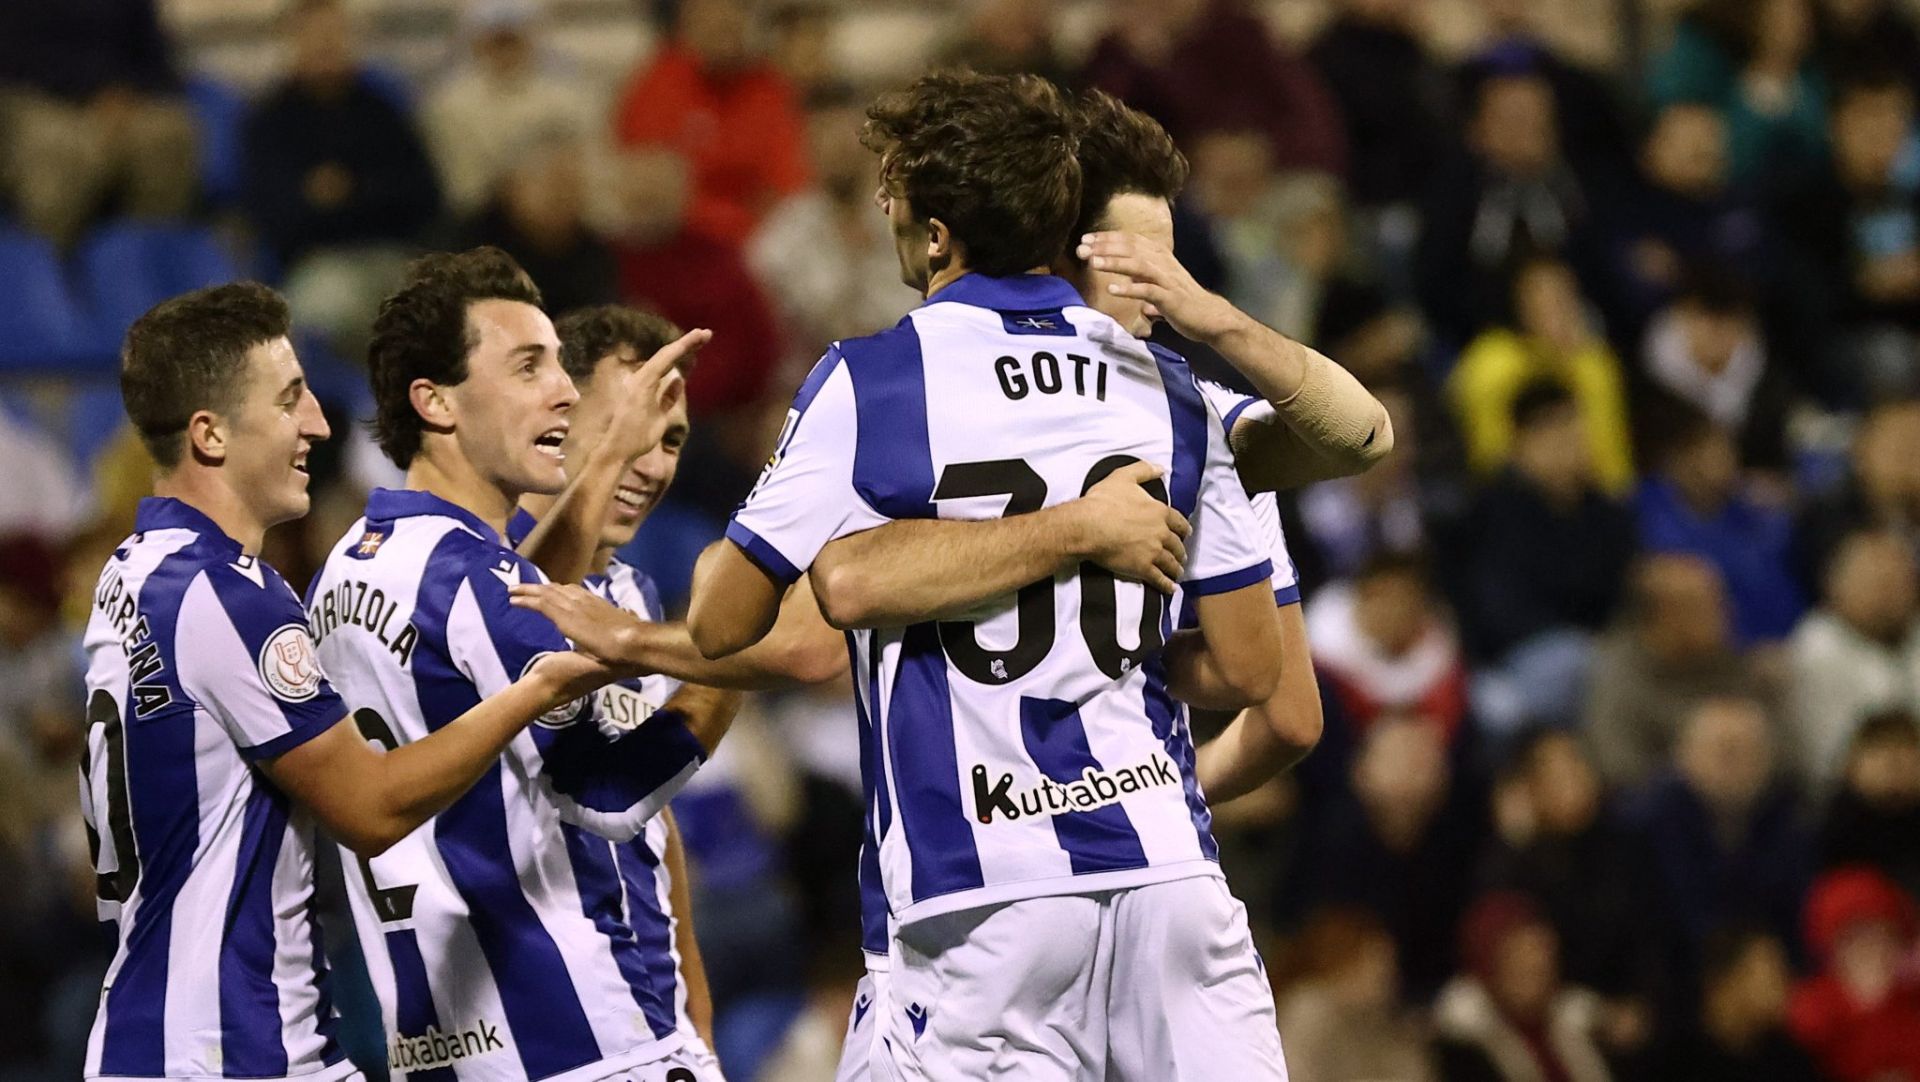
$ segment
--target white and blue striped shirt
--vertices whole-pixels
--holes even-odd
[[[89,724],[80,793],[97,872],[100,914],[118,923],[119,939],[88,1046],[85,1071],[88,1079],[341,1079],[355,1073],[336,1043],[324,956],[313,909],[315,824],[253,766],[325,732],[348,715],[317,662],[298,599],[282,578],[197,510],[175,499],[149,498],[140,503],[134,532],[112,555],[100,576],[85,637]]]
[[[1171,625],[1161,596],[1088,564],[983,604],[972,618],[853,633],[853,673],[878,864],[893,919],[904,924],[964,908],[1050,894],[1084,893],[1220,873],[1208,812],[1192,775],[1192,741],[1167,685],[1158,650]],[[890,331],[836,344],[802,385],[769,468],[728,527],[727,536],[775,579],[791,583],[830,540],[893,520],[936,517],[977,519],[1029,512],[1077,497],[1113,470],[1142,459],[1161,467],[1164,498],[1192,521],[1185,592],[1197,596],[1266,582],[1273,571],[1219,422],[1178,358],[1151,352],[1054,276],[967,277],[946,287]]]
[[[649,969],[655,963],[625,918],[620,875],[598,840],[631,841],[702,761],[700,745],[675,718],[655,718],[647,741],[621,739],[598,706],[589,713],[575,705],[520,734],[499,762],[468,793],[384,854],[366,861],[347,855],[350,902],[389,1034],[389,1059],[396,1075],[415,1079],[583,1082],[663,1057],[680,1044],[675,1014]],[[321,654],[370,737],[390,745],[422,739],[520,676],[539,656],[570,647],[550,622],[507,601],[512,583],[543,581],[536,568],[506,548],[495,530],[465,510],[425,492],[375,490],[363,517],[336,546],[307,597],[307,615]]]

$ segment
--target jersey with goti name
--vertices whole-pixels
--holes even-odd
[[[646,744],[612,738],[599,704],[564,706],[517,736],[502,757],[466,794],[383,854],[364,860],[343,852],[351,908],[389,1036],[389,1063],[396,1077],[585,1082],[661,1058],[681,1043],[672,1004],[648,971],[651,960],[616,906],[607,862],[568,840],[567,826],[622,843],[636,836],[703,759],[697,740],[671,718],[659,718],[661,741]],[[321,654],[369,739],[391,747],[423,739],[521,676],[539,657],[571,646],[548,620],[508,602],[512,584],[545,581],[536,568],[504,546],[494,529],[466,510],[423,491],[374,490],[363,517],[335,547],[309,591],[306,612]]]
[[[1089,564],[984,602],[965,618],[852,634],[852,667],[881,876],[893,918],[903,924],[968,907],[1048,894],[1087,893],[1219,872],[1207,811],[1193,778],[1191,741],[1154,659],[1171,623],[1162,596]],[[1150,488],[1192,521],[1184,590],[1195,596],[1266,584],[1272,569],[1220,425],[1183,363],[1154,354],[1053,276],[963,276],[891,330],[835,345],[801,386],[772,460],[726,534],[774,579],[792,583],[830,540],[896,519],[982,519],[1027,513],[1077,498],[1115,470],[1143,460],[1164,471]]]
[[[319,666],[298,599],[283,579],[201,512],[178,499],[141,500],[133,533],[116,549],[100,575],[86,632],[88,730],[81,772],[81,803],[94,860],[100,917],[117,922],[118,940],[87,1047],[84,1072],[88,1079],[339,1079],[355,1074],[333,1036],[336,1022],[313,904],[315,822],[256,768],[330,730],[348,714]]]

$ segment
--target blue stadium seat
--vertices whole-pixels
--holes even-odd
[[[15,227],[0,225],[0,282],[4,282],[5,303],[0,303],[0,371],[19,372],[66,368],[83,348],[84,321],[69,291],[59,257],[50,240]]]
[[[116,356],[126,329],[145,311],[169,296],[240,277],[234,262],[211,229],[189,225],[121,222],[102,226],[84,242],[76,257],[77,277],[91,323],[87,338],[91,353]]]
[[[194,76],[185,82],[185,95],[199,129],[199,168],[202,191],[208,201],[218,206],[230,205],[239,197],[244,180],[244,126],[248,107],[245,98],[233,88],[205,76]]]

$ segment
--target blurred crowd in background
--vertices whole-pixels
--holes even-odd
[[[858,124],[872,91],[945,61],[1105,88],[1166,123],[1195,167],[1177,215],[1178,255],[1205,285],[1354,370],[1391,409],[1400,450],[1372,472],[1283,500],[1328,720],[1323,744],[1294,775],[1215,812],[1227,866],[1271,967],[1289,1059],[1302,1082],[1598,1082],[1602,1079],[1920,1081],[1920,125],[1920,10],[1903,0],[970,0],[463,0],[66,0],[0,4],[0,883],[0,1080],[74,1078],[112,936],[97,922],[73,771],[84,732],[78,639],[87,591],[148,486],[147,461],[119,417],[114,350],[131,317],[166,295],[228,277],[255,276],[284,289],[336,438],[313,455],[314,513],[272,535],[267,556],[300,589],[375,485],[397,483],[358,421],[371,413],[359,367],[374,306],[414,253],[497,243],[529,268],[553,310],[623,300],[717,332],[690,378],[694,433],[677,486],[626,554],[683,601],[691,562],[751,484],[801,376],[830,340],[888,326],[918,300],[900,281]],[[829,1077],[858,965],[853,871],[860,826],[855,728],[845,687],[759,697],[678,809],[696,871],[696,913],[730,1078],[802,1082]],[[1240,381],[1196,349],[1203,374]]]

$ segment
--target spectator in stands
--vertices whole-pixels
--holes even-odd
[[[84,687],[75,663],[77,642],[61,625],[62,567],[53,543],[35,534],[10,534],[0,538],[0,682],[9,692],[0,699],[0,754],[10,754],[23,761],[34,757],[36,748],[45,738],[69,739],[75,730],[75,705],[84,700]]]
[[[480,214],[500,192],[524,155],[536,147],[570,139],[583,141],[598,134],[601,121],[594,108],[594,91],[542,61],[538,32],[539,9],[536,0],[478,0],[462,10],[462,30],[467,56],[430,95],[422,110],[422,126],[439,173],[449,211],[460,218]],[[535,273],[534,278],[547,291],[547,280]]]
[[[1819,961],[1819,973],[1794,988],[1787,1021],[1794,1036],[1810,1051],[1830,1082],[1882,1082],[1920,1078],[1920,973],[1911,966],[1917,942],[1914,899],[1877,872],[1856,866],[1827,873],[1815,884],[1806,906],[1805,927],[1808,950]]]
[[[1830,73],[1878,70],[1899,74],[1920,95],[1920,29],[1916,29],[1913,16],[1894,0],[1821,0],[1815,13],[1817,53],[1823,70]]]
[[[1512,401],[1513,452],[1511,463],[1481,495],[1471,515],[1457,573],[1465,593],[1461,611],[1475,655],[1498,663],[1537,637],[1568,630],[1578,636],[1599,631],[1612,615],[1634,547],[1631,515],[1625,506],[1605,493],[1595,476],[1585,424],[1573,396],[1557,383],[1543,382],[1527,386]]]
[[[1073,84],[1073,74],[1063,62],[1054,35],[1060,7],[1056,0],[971,0],[960,34],[941,49],[944,63],[986,72],[1038,74],[1064,87]]]
[[[1350,787],[1302,819],[1301,850],[1280,887],[1280,915],[1294,923],[1323,906],[1351,905],[1378,914],[1394,938],[1409,997],[1420,1002],[1430,997],[1451,972],[1453,933],[1465,901],[1466,875],[1477,846],[1484,815],[1465,787],[1456,784],[1443,731],[1431,721],[1412,715],[1389,715],[1379,719],[1359,737],[1359,749],[1349,768]]]
[[[1730,185],[1726,121],[1712,105],[1682,100],[1658,111],[1640,151],[1637,177],[1616,195],[1608,209],[1614,245],[1613,258],[1622,280],[1622,302],[1633,328],[1673,298],[1685,284],[1687,267],[1704,264],[1738,267],[1758,277],[1766,251],[1763,213],[1748,192]]]
[[[1340,698],[1345,718],[1362,731],[1383,716],[1416,715],[1436,723],[1450,743],[1459,734],[1466,715],[1467,672],[1464,658],[1443,603],[1431,587],[1424,559],[1412,554],[1381,553],[1368,562],[1351,581],[1331,583],[1316,594],[1308,616],[1308,633],[1317,668],[1331,691]]]
[[[1434,549],[1435,520],[1457,519],[1464,497],[1449,458],[1434,447],[1443,441],[1429,429],[1446,421],[1441,409],[1418,410],[1416,395],[1402,384],[1390,383],[1371,388],[1387,410],[1395,431],[1396,451],[1364,474],[1310,485],[1298,495],[1299,514],[1306,528],[1294,542],[1294,558],[1319,572],[1302,575],[1304,581],[1352,576],[1378,555]]]
[[[1789,643],[1792,672],[1790,721],[1795,755],[1810,785],[1824,792],[1840,779],[1856,729],[1868,716],[1885,711],[1920,711],[1920,568],[1911,549],[1898,536],[1865,530],[1848,537],[1837,550],[1827,572],[1822,603],[1802,620]]]
[[[770,306],[736,247],[691,225],[692,177],[687,161],[673,152],[654,149],[628,152],[618,164],[613,186],[618,207],[617,254],[621,292],[628,302],[646,306],[682,326],[709,326],[727,329],[705,348],[688,381],[688,403],[695,416],[706,417],[726,413],[761,401],[782,355],[777,326]],[[761,458],[764,446],[753,453]]]
[[[1347,155],[1336,102],[1309,63],[1285,50],[1258,15],[1234,0],[1125,0],[1112,6],[1111,29],[1096,45],[1081,75],[1082,82],[1104,90],[1159,119],[1177,141],[1188,146],[1205,131],[1257,131],[1265,134],[1276,169],[1315,170],[1340,176],[1346,173]]]
[[[1839,489],[1814,496],[1802,510],[1797,527],[1802,579],[1817,592],[1834,551],[1846,536],[1863,528],[1892,532],[1920,552],[1920,399],[1894,399],[1876,405],[1861,419],[1850,449],[1850,470]]]
[[[1773,933],[1754,925],[1738,925],[1716,930],[1705,945],[1698,1007],[1695,1018],[1678,1020],[1680,1032],[1658,1076],[1678,1082],[1823,1082],[1818,1068],[1787,1031],[1785,1023],[1791,977],[1786,950]]]
[[[1788,247],[1788,281],[1798,347],[1807,352],[1809,387],[1833,403],[1852,406],[1887,393],[1912,393],[1916,386],[1915,332],[1920,330],[1920,193],[1899,183],[1900,162],[1914,124],[1914,91],[1898,75],[1870,72],[1852,74],[1836,91],[1830,124],[1833,152],[1831,164],[1786,197],[1776,214]]]
[[[1535,255],[1558,255],[1574,268],[1589,296],[1603,296],[1603,259],[1586,191],[1561,154],[1552,87],[1542,76],[1500,74],[1480,82],[1472,107],[1464,145],[1435,172],[1423,210],[1424,225],[1416,257],[1416,284],[1424,311],[1448,344],[1463,344],[1510,312],[1511,288],[1517,270]]]
[[[1487,23],[1484,43],[1461,64],[1457,79],[1459,99],[1472,102],[1488,80],[1507,76],[1536,75],[1551,88],[1566,157],[1584,174],[1619,173],[1632,153],[1627,120],[1609,75],[1589,68],[1569,56],[1549,35],[1565,36],[1567,25],[1553,25],[1554,5],[1537,0],[1480,0],[1478,6]],[[1603,5],[1575,1],[1571,12],[1567,3],[1558,4],[1560,19],[1592,27],[1608,18]]]
[[[797,1],[773,7],[768,18],[771,35],[767,56],[793,89],[794,96],[800,100],[840,84],[838,62],[833,53],[833,35],[838,22],[838,11],[830,5],[809,0]]]
[[[618,265],[611,246],[594,232],[587,222],[589,150],[579,139],[557,130],[552,138],[531,140],[514,151],[513,161],[477,215],[464,224],[459,248],[492,245],[506,250],[539,285],[547,308],[554,313],[618,301]]]
[[[1350,191],[1357,205],[1370,209],[1415,204],[1424,195],[1430,171],[1442,152],[1445,127],[1441,107],[1447,96],[1446,77],[1426,47],[1418,4],[1410,0],[1342,0],[1333,21],[1319,34],[1308,56],[1339,106],[1350,157]]]
[[[1463,353],[1447,381],[1447,392],[1467,444],[1470,464],[1480,475],[1494,475],[1510,461],[1515,441],[1515,404],[1523,390],[1542,381],[1553,382],[1571,391],[1599,486],[1612,495],[1623,495],[1633,483],[1632,440],[1628,419],[1625,385],[1620,363],[1592,320],[1577,279],[1566,262],[1538,256],[1522,263],[1513,275],[1508,319],[1476,337]]]
[[[784,337],[796,352],[788,360],[809,367],[827,342],[875,332],[893,324],[920,299],[901,280],[888,221],[873,210],[873,157],[859,143],[863,106],[850,90],[824,93],[809,105],[808,129],[815,183],[779,203],[757,229],[746,247],[747,262],[780,315]]]
[[[1703,701],[1720,696],[1757,694],[1761,688],[1752,667],[1733,648],[1730,611],[1718,568],[1703,558],[1679,553],[1649,554],[1629,571],[1619,619],[1599,647],[1589,682],[1587,732],[1599,769],[1610,786],[1623,789],[1642,785],[1668,762],[1686,717]]]
[[[70,453],[42,431],[0,408],[0,461],[8,462],[8,484],[0,489],[0,534],[31,533],[46,537],[63,538],[78,531],[90,509],[90,494]]]
[[[1306,922],[1293,949],[1299,979],[1281,991],[1278,1006],[1279,1025],[1285,1030],[1285,1056],[1291,1076],[1318,1082],[1436,1082],[1433,1065],[1422,1033],[1400,1003],[1394,942],[1377,917],[1361,909],[1336,908],[1319,911]]]
[[[1867,717],[1854,732],[1840,788],[1827,807],[1821,830],[1819,854],[1823,868],[1859,865],[1872,866],[1913,896],[1920,886],[1920,802],[1920,726],[1910,713],[1886,712]]]
[[[57,3],[0,3],[0,191],[24,224],[63,245],[70,244],[106,204],[135,217],[178,217],[190,209],[197,190],[197,135],[153,0],[63,0]]]
[[[1459,938],[1463,970],[1441,993],[1434,1012],[1443,1082],[1609,1082],[1612,1077],[1602,1050],[1601,1035],[1605,1020],[1602,1004],[1590,991],[1563,983],[1558,962],[1559,938],[1551,922],[1531,899],[1512,892],[1494,892],[1477,900],[1462,923]]]
[[[1484,888],[1520,891],[1537,901],[1560,934],[1562,967],[1568,979],[1598,992],[1641,1017],[1644,1030],[1664,983],[1662,951],[1642,921],[1656,898],[1651,865],[1642,841],[1608,808],[1599,775],[1577,736],[1564,730],[1535,729],[1517,743],[1496,780],[1492,804],[1496,834],[1480,862],[1479,881]]]
[[[1802,898],[1810,878],[1813,857],[1811,839],[1800,820],[1795,794],[1776,779],[1774,741],[1766,711],[1757,700],[1726,697],[1707,700],[1696,706],[1681,730],[1672,767],[1632,800],[1627,814],[1650,846],[1659,888],[1659,931],[1672,937],[1674,973],[1697,974],[1707,939],[1714,929],[1733,921],[1757,921],[1786,943],[1792,939]]]
[[[674,151],[689,164],[691,184],[685,219],[690,232],[736,247],[780,198],[803,190],[809,179],[804,120],[795,90],[774,64],[752,52],[752,8],[742,0],[685,0],[678,4],[669,40],[647,65],[629,80],[616,110],[615,133],[621,146]]]
[[[1719,570],[1732,603],[1736,640],[1744,645],[1776,642],[1787,637],[1807,606],[1793,563],[1791,520],[1784,510],[1759,500],[1743,482],[1734,435],[1714,419],[1685,404],[1671,404],[1668,417],[1649,423],[1665,445],[1658,453],[1658,469],[1643,480],[1635,496],[1634,509],[1642,546],[1649,551],[1694,553],[1713,562]]]
[[[427,152],[402,105],[372,78],[355,56],[355,30],[341,0],[300,0],[282,17],[292,60],[289,77],[256,105],[245,129],[247,173],[244,200],[253,225],[285,270],[285,291],[297,325],[327,333],[346,355],[357,355],[351,345],[364,342],[379,301],[401,274],[415,244],[440,210],[439,189]]]
[[[1672,303],[1652,317],[1641,350],[1641,373],[1650,385],[1693,406],[1735,436],[1742,465],[1781,473],[1788,465],[1785,433],[1786,417],[1792,402],[1791,388],[1771,358],[1751,293],[1743,282],[1729,271],[1702,267],[1687,275]]]
[[[1791,180],[1819,163],[1824,151],[1827,84],[1815,61],[1812,0],[1698,0],[1682,18],[1671,45],[1651,63],[1647,93],[1657,108],[1681,102],[1699,102],[1715,106],[1727,119],[1731,176],[1737,184],[1764,186]]]

